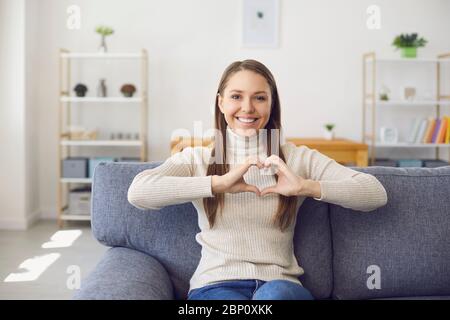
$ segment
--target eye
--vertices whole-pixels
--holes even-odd
[[[266,97],[264,96],[257,96],[257,98],[256,96],[257,100],[261,101],[265,101],[266,99]]]
[[[239,97],[239,95],[235,94],[236,95],[232,95],[231,98],[234,99],[238,99]]]

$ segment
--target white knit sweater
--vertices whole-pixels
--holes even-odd
[[[223,215],[217,214],[214,227],[210,229],[202,201],[206,197],[213,197],[211,186],[211,176],[206,176],[207,167],[211,156],[211,149],[204,147],[188,147],[181,152],[174,154],[158,167],[140,172],[134,179],[128,190],[128,201],[139,209],[159,209],[169,205],[192,202],[198,213],[198,222],[200,230],[195,239],[202,247],[200,262],[190,281],[190,290],[220,281],[246,279],[259,279],[265,281],[282,279],[301,284],[298,278],[305,271],[298,265],[293,248],[293,236],[296,221],[283,232],[271,223],[271,217],[277,211],[278,195],[271,194],[261,197],[251,192],[226,194]],[[332,159],[306,146],[296,146],[292,143],[286,143],[281,146],[288,167],[296,174],[304,178],[318,181],[321,187],[321,198],[314,199],[361,211],[371,211],[387,203],[387,194],[381,183],[372,175],[356,171],[341,165]],[[267,157],[264,143],[258,147],[256,135],[247,140],[227,128],[227,155],[231,169],[247,156],[259,154],[263,160]],[[260,172],[256,166],[252,166],[243,177],[245,181],[261,189],[276,184],[275,176]],[[305,198],[299,195],[297,210]]]

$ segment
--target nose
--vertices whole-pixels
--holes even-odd
[[[252,103],[251,99],[247,97],[242,100],[241,109],[243,112],[248,113],[253,113],[255,109],[254,108],[252,104]]]

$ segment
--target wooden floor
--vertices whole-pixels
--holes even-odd
[[[54,220],[41,220],[28,230],[24,231],[0,231],[0,299],[70,299],[75,292],[73,288],[76,284],[74,280],[75,273],[80,270],[81,280],[91,271],[101,258],[108,247],[102,245],[92,236],[89,222],[68,222],[63,229],[59,230]],[[71,231],[63,235],[79,235],[72,243],[60,244],[63,242],[51,240],[51,237],[58,231]]]

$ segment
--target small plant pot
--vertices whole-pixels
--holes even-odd
[[[324,130],[324,138],[327,140],[333,140],[334,138],[334,131]]]
[[[76,91],[76,96],[79,97],[85,97],[85,92],[83,91]]]
[[[133,92],[123,92],[123,95],[126,97],[132,97],[133,96]]]
[[[413,47],[403,47],[405,48],[401,48],[402,56],[402,57],[407,58],[416,58],[417,56],[417,48]]]

